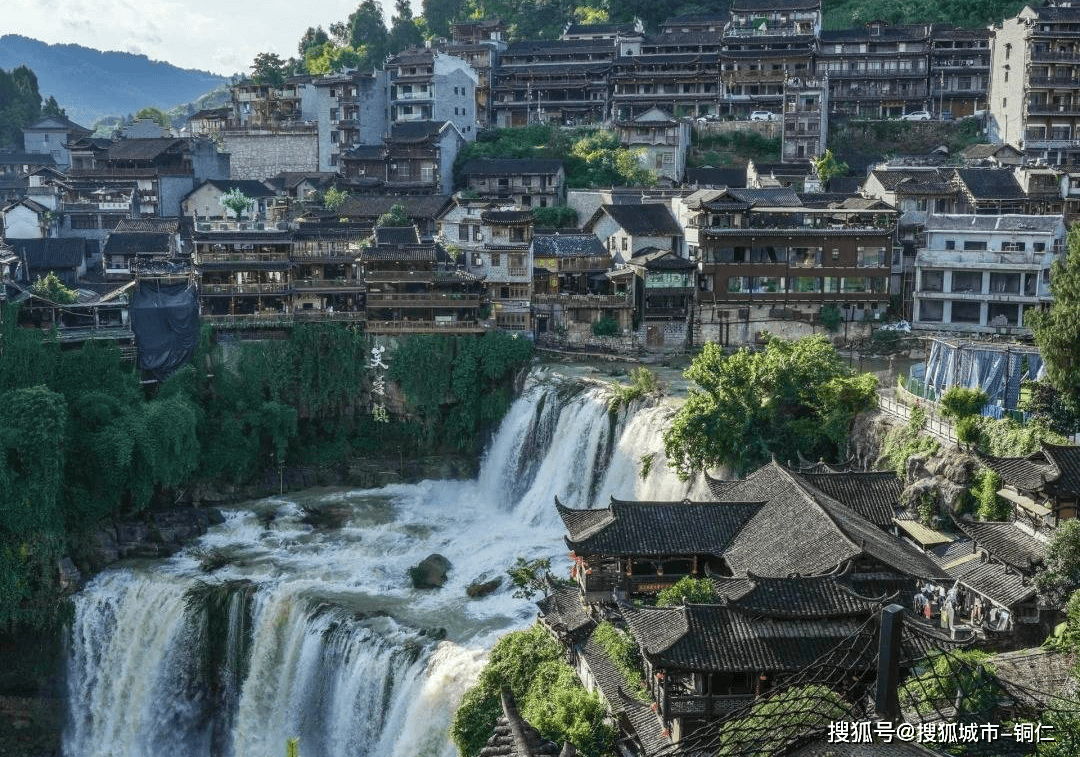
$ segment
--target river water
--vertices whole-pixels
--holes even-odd
[[[665,466],[660,435],[673,408],[668,403],[632,407],[612,419],[606,409],[611,389],[598,382],[537,367],[492,440],[476,481],[429,481],[374,490],[313,489],[228,510],[225,521],[190,548],[167,560],[127,564],[102,572],[76,596],[67,658],[69,711],[62,747],[66,757],[271,757],[282,754],[287,738],[298,736],[304,757],[455,757],[447,732],[454,708],[483,665],[486,652],[502,633],[529,625],[537,614],[534,603],[513,597],[508,585],[486,598],[468,600],[465,588],[475,580],[501,576],[517,557],[550,557],[556,570],[566,572],[569,563],[553,498],[575,507],[602,505],[610,498],[673,499],[703,494],[701,483],[681,484]],[[413,590],[406,569],[436,551],[453,563],[446,587],[436,591]],[[308,508],[342,513],[343,526],[314,528],[303,522]],[[210,551],[228,558],[226,565],[207,572],[200,558]],[[655,454],[648,478],[641,480],[641,457]]]

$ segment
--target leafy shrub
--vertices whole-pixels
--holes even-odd
[[[617,387],[609,401],[608,406],[609,412],[616,413],[622,408],[627,407],[634,401],[655,394],[659,394],[662,390],[656,374],[645,366],[640,366],[631,371],[631,385]]]
[[[833,333],[839,330],[842,323],[842,314],[839,308],[834,305],[823,305],[819,312],[819,320],[823,328]]]
[[[973,416],[967,416],[959,419],[955,425],[956,434],[958,439],[961,443],[974,445],[977,444],[980,438],[980,424],[978,418]]]
[[[942,415],[948,418],[958,419],[978,415],[989,400],[987,393],[977,389],[970,389],[958,386],[952,386],[941,397],[939,403],[941,407]]]
[[[704,604],[715,602],[715,593],[713,584],[708,578],[695,578],[691,576],[685,576],[674,584],[660,591],[657,595],[656,601],[658,606],[673,606],[682,604],[684,597],[687,603]]]
[[[618,336],[620,331],[618,322],[610,316],[605,315],[592,324],[592,331],[595,336],[602,337]]]
[[[605,621],[598,626],[593,634],[593,640],[603,647],[608,657],[622,675],[630,692],[642,699],[648,698],[643,677],[640,660],[640,654],[634,640],[629,634],[618,629],[609,622]]]
[[[916,407],[911,410],[910,416],[906,424],[892,428],[886,435],[882,444],[881,454],[878,463],[888,469],[894,470],[901,478],[905,477],[908,459],[915,455],[932,455],[937,453],[941,444],[933,437],[922,432],[928,416],[923,407]]]

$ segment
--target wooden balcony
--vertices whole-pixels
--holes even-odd
[[[314,279],[299,279],[291,281],[291,286],[294,290],[305,291],[346,290],[354,291],[363,290],[365,286],[363,282],[353,279]]]
[[[475,308],[480,306],[480,295],[474,295],[446,293],[368,293],[367,298],[368,308],[413,307],[465,308]]]
[[[457,321],[443,322],[419,320],[401,321],[376,321],[367,321],[367,332],[374,334],[413,333],[481,333],[486,330],[478,321]]]
[[[238,264],[253,263],[275,263],[287,265],[291,263],[289,252],[261,252],[252,250],[212,251],[200,250],[195,253],[195,261],[197,265],[204,264],[234,263]]]
[[[202,323],[225,329],[266,328],[275,328],[290,327],[297,323],[326,322],[361,323],[367,318],[363,311],[345,312],[318,310],[297,310],[291,313],[279,313],[275,312],[231,315],[203,315],[200,319]]]
[[[591,295],[569,294],[539,294],[534,296],[533,301],[535,305],[560,305],[573,308],[626,308],[633,307],[633,303],[629,295]]]
[[[199,288],[200,295],[246,295],[283,294],[288,288],[288,284],[281,282],[277,283],[214,284],[201,284]]]

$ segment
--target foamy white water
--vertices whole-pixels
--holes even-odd
[[[69,721],[62,746],[67,757],[269,757],[283,752],[286,739],[297,735],[305,757],[455,757],[447,732],[454,708],[481,668],[487,650],[501,634],[532,623],[536,605],[513,597],[508,585],[487,598],[468,599],[464,591],[473,580],[503,576],[518,556],[549,556],[558,570],[567,570],[563,530],[553,506],[554,496],[575,507],[607,504],[608,498],[674,499],[701,494],[665,468],[660,435],[671,409],[666,404],[632,408],[613,417],[607,411],[608,388],[600,383],[535,370],[492,441],[476,481],[430,481],[375,490],[320,490],[264,500],[233,510],[195,546],[168,560],[119,567],[100,574],[76,597],[68,664]],[[447,585],[438,591],[413,590],[406,569],[436,551],[453,564]],[[313,529],[302,522],[304,507],[346,507],[349,521],[339,529]],[[208,574],[201,571],[196,550],[210,548],[228,553],[231,563]],[[640,477],[642,455],[654,454],[650,475]]]

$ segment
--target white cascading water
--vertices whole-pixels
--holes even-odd
[[[611,390],[599,382],[569,378],[534,369],[493,439],[476,481],[429,481],[374,490],[315,490],[264,500],[233,510],[197,544],[169,560],[115,567],[100,574],[76,597],[68,664],[69,721],[62,746],[66,757],[269,757],[283,753],[286,739],[299,735],[302,755],[316,757],[456,757],[447,733],[454,709],[482,666],[487,650],[502,633],[527,625],[535,616],[535,604],[513,597],[508,585],[481,600],[466,598],[469,583],[501,576],[517,557],[550,557],[558,570],[566,569],[563,529],[552,504],[555,496],[571,507],[604,506],[611,495],[624,499],[675,499],[702,494],[702,488],[680,482],[665,465],[660,435],[672,410],[669,405],[633,406],[612,419],[606,407]],[[453,564],[447,584],[438,591],[415,591],[406,570],[435,551]],[[347,508],[349,518],[343,527],[315,529],[301,522],[306,508]],[[228,556],[227,565],[206,573],[198,558],[209,549]],[[654,455],[648,477],[641,479],[642,456]]]

